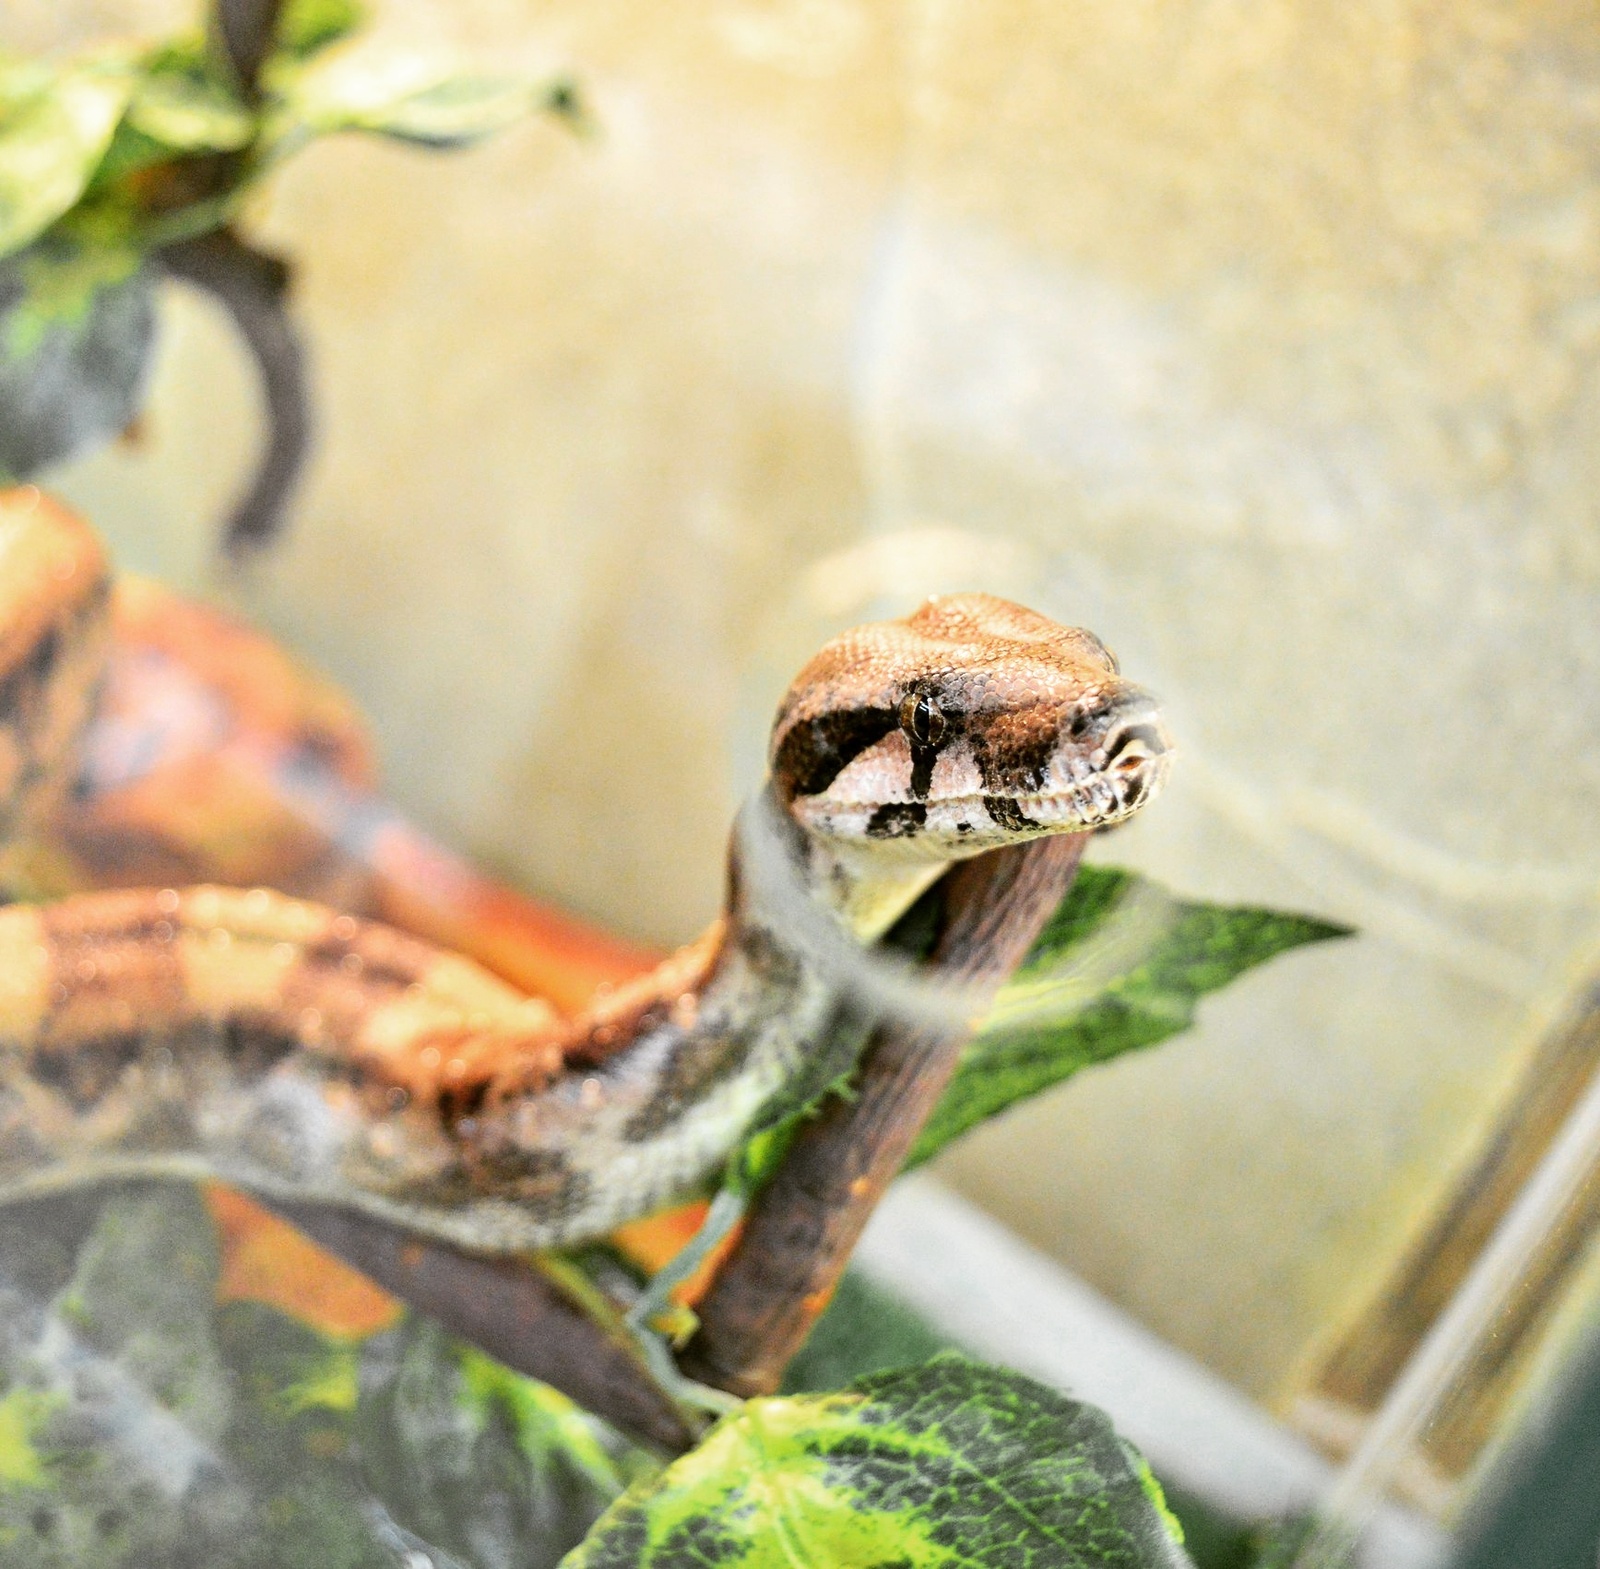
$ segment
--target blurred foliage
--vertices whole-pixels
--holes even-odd
[[[767,1561],[772,1509],[800,1509],[808,1555],[776,1561],[832,1566],[861,1529],[896,1562],[987,1563],[985,1542],[1008,1534],[1051,1564],[1182,1564],[1168,1553],[1160,1492],[1102,1415],[1006,1371],[945,1359],[946,1341],[883,1288],[850,1275],[790,1374],[789,1391],[816,1390],[809,1398],[758,1402],[658,1488],[659,1463],[544,1385],[511,1373],[417,1314],[367,1336],[335,1336],[256,1301],[218,1301],[218,1233],[199,1196],[186,1187],[150,1185],[13,1207],[0,1214],[0,1560],[23,1569],[237,1569],[459,1569],[538,1569],[538,1565],[672,1562],[638,1555],[638,1520],[682,1533],[691,1515],[751,1565]],[[626,1505],[581,1549],[593,1521],[631,1487]],[[940,1523],[947,1508],[971,1514],[949,1532]],[[1105,1557],[1074,1557],[1081,1537]],[[1235,1563],[1207,1553],[1200,1569]]]
[[[579,118],[573,85],[447,73],[423,60],[370,61],[335,48],[359,27],[364,13],[354,0],[288,0],[255,92],[244,91],[213,41],[199,28],[160,43],[105,45],[57,62],[0,55],[0,477],[25,477],[119,431],[138,409],[154,341],[152,293],[161,251],[230,223],[254,187],[288,156],[322,135],[355,130],[430,148],[467,147],[539,109]]]
[[[388,1569],[430,1560],[438,1569],[534,1569],[555,1564],[626,1485],[654,1471],[650,1460],[551,1389],[508,1372],[416,1316],[363,1340],[329,1336],[256,1301],[217,1303],[218,1234],[198,1195],[186,1187],[163,1185],[13,1207],[0,1216],[0,1562],[25,1569]]]

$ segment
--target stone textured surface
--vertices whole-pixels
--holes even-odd
[[[934,588],[992,587],[1093,626],[1168,699],[1185,754],[1161,806],[1099,848],[1194,894],[1282,903],[1357,922],[1360,940],[1287,959],[1210,1003],[1195,1034],[1041,1100],[948,1157],[944,1172],[1169,1336],[1256,1392],[1282,1394],[1460,1162],[1533,1033],[1591,956],[1600,891],[1600,441],[1599,22],[1586,6],[1490,0],[1357,6],[1156,0],[1095,7],[1026,0],[704,0],[689,4],[388,0],[367,51],[428,47],[505,68],[577,70],[602,128],[591,141],[530,125],[475,153],[440,159],[356,140],[321,146],[285,172],[250,217],[257,234],[301,258],[300,307],[322,378],[323,444],[293,539],[231,593],[348,684],[377,721],[394,790],[426,822],[538,890],[659,941],[684,937],[717,901],[723,825],[756,766],[763,720],[788,671],[826,630]],[[254,441],[249,378],[208,310],[175,297],[146,437],[59,476],[129,562],[203,585],[209,533]],[[29,48],[169,22],[187,6],[150,0],[15,0],[0,21],[0,44]]]

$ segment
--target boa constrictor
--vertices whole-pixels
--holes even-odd
[[[389,928],[262,889],[189,888],[119,891],[0,911],[0,1202],[123,1177],[216,1178],[279,1199],[353,1207],[470,1248],[492,1251],[563,1245],[599,1235],[703,1182],[748,1128],[837,1038],[849,992],[751,891],[735,843],[726,913],[700,941],[567,1021],[470,963]],[[789,688],[772,730],[768,795],[794,875],[861,943],[871,943],[951,861],[1049,833],[1085,831],[1123,819],[1153,795],[1165,776],[1170,746],[1152,698],[1125,680],[1099,640],[1000,599],[971,594],[931,600],[905,619],[856,628],[826,645]],[[58,790],[105,642],[107,586],[91,536],[48,505],[23,518],[0,511],[0,788],[14,833]]]

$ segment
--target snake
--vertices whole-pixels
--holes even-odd
[[[841,1020],[860,1003],[749,874],[748,834],[734,833],[724,911],[700,939],[566,1018],[467,960],[383,924],[263,888],[175,887],[108,891],[0,909],[0,1203],[125,1179],[218,1179],[273,1200],[355,1209],[455,1245],[490,1253],[574,1246],[697,1189],[800,1083],[837,1078]],[[997,597],[965,592],[931,599],[907,616],[856,627],[825,643],[783,696],[770,736],[768,781],[758,798],[795,885],[848,942],[869,949],[954,862],[1051,833],[1086,833],[1124,821],[1159,791],[1173,748],[1156,699],[1128,680],[1099,638]],[[106,646],[107,572],[84,525],[49,503],[0,515],[0,829],[19,835],[59,791]]]

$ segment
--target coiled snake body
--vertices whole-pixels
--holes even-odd
[[[264,890],[170,889],[108,893],[0,911],[0,1201],[123,1177],[216,1177],[276,1198],[350,1206],[471,1248],[496,1251],[567,1244],[597,1235],[682,1193],[712,1173],[744,1131],[835,1037],[847,993],[751,894],[733,855],[727,914],[698,942],[576,1019],[565,1020],[469,963],[388,928]],[[1160,787],[1169,745],[1152,699],[1124,680],[1099,640],[999,599],[963,595],[933,600],[905,619],[859,628],[828,644],[795,679],[772,729],[770,792],[800,879],[862,942],[872,942],[951,861],[1042,834],[1086,830],[1124,819]],[[0,705],[13,827],[39,806],[88,697],[104,626],[105,591],[93,551],[59,515],[25,525],[0,511]]]

